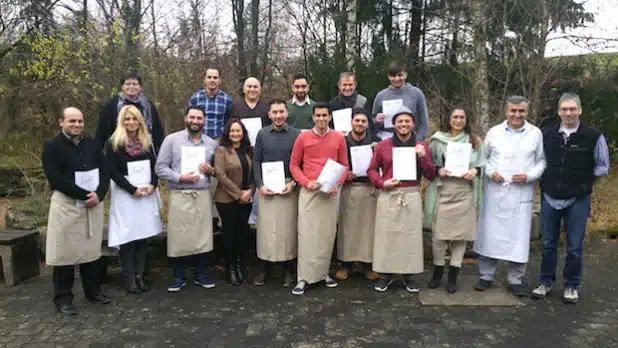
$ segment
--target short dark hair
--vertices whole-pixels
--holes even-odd
[[[352,113],[352,118],[356,117],[355,116],[360,114],[366,116],[369,121],[369,115],[367,111],[363,108],[357,107],[358,108],[353,108]]]
[[[388,66],[386,70],[387,74],[390,76],[395,76],[399,73],[401,72],[405,72],[406,68],[405,64],[403,62],[399,61],[392,61]]]
[[[329,104],[330,103],[322,102],[316,102],[313,106],[312,110],[312,114],[315,114],[315,110],[318,109],[322,109],[326,108],[328,110],[329,116],[332,112],[332,110]]]
[[[228,121],[224,127],[222,135],[219,140],[219,145],[225,147],[229,150],[232,150],[232,142],[230,139],[230,134],[231,126],[235,123],[239,124],[243,132],[243,137],[240,142],[240,149],[244,151],[252,158],[253,154],[253,149],[251,145],[248,133],[244,125],[239,118],[233,118]]]
[[[293,76],[292,83],[293,83],[297,80],[301,79],[305,79],[309,84],[309,81],[306,75],[302,73],[298,73]]]
[[[187,107],[185,114],[186,115],[188,114],[190,110],[197,110],[201,111],[204,115],[205,117],[206,113],[204,107],[200,105],[191,105]]]
[[[276,98],[271,100],[270,100],[268,104],[268,111],[270,111],[272,105],[276,105],[283,104],[287,111],[287,102],[282,99]]]
[[[127,81],[125,80],[133,79],[137,80],[141,87],[142,83],[142,79],[141,75],[137,72],[129,72],[124,74],[120,82],[120,85],[122,85]]]
[[[217,72],[220,78],[220,71],[216,68],[211,67],[207,67],[203,72],[203,76],[206,77],[208,69],[209,70],[213,70],[217,71]]]

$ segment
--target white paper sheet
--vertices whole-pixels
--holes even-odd
[[[320,191],[327,193],[331,191],[335,186],[339,180],[347,170],[347,167],[342,165],[335,161],[329,158],[326,163],[319,175],[317,179],[321,186]]]
[[[89,171],[78,171],[74,173],[75,179],[75,184],[79,187],[89,192],[94,192],[98,187],[100,183],[99,171],[98,167]],[[80,200],[76,200],[76,207],[84,207],[84,201]]]
[[[286,185],[285,180],[285,176],[284,165],[283,161],[277,161],[273,162],[264,162],[261,164],[263,185],[275,193],[282,193],[284,190]]]
[[[352,129],[351,121],[352,119],[352,108],[347,108],[345,109],[337,110],[332,113],[333,117],[333,121],[335,130],[339,131],[347,135]]]
[[[257,135],[259,131],[262,127],[262,122],[261,118],[257,117],[253,118],[247,118],[241,119],[241,121],[245,127],[247,131],[249,139],[250,139],[251,146],[255,146],[255,143]]]
[[[382,102],[382,112],[386,115],[384,121],[384,128],[393,128],[392,118],[397,111],[404,105],[402,99],[395,99],[393,100],[387,100]]]
[[[512,152],[508,152],[501,155],[499,164],[498,171],[504,178],[505,182],[512,182],[512,176],[518,174],[524,173],[525,169],[525,158],[523,153]]]
[[[377,135],[381,140],[384,140],[389,139],[393,137],[393,133],[388,132],[384,131],[379,131],[378,130]]]
[[[202,147],[183,146],[181,149],[181,174],[196,173],[200,173],[200,178],[204,178],[204,175],[200,171],[198,166],[206,161],[206,148]]]
[[[470,159],[472,152],[472,145],[468,143],[448,142],[446,151],[445,156],[445,163],[444,168],[451,172],[451,176],[460,177],[464,175],[468,172],[470,163]]]
[[[127,163],[128,174],[127,179],[133,186],[137,187],[141,187],[145,186],[150,185],[151,181],[151,169],[149,160],[143,160],[141,161],[136,161]]]
[[[417,180],[417,167],[416,152],[414,147],[394,147],[392,151],[393,165],[393,178],[400,181],[405,180]]]
[[[350,147],[350,153],[352,168],[353,173],[358,177],[367,177],[367,170],[373,156],[373,151],[371,145],[363,145],[361,146],[356,146]]]

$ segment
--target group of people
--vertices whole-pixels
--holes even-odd
[[[213,226],[220,218],[227,282],[233,286],[247,282],[246,261],[250,231],[248,221],[253,209],[257,210],[256,249],[261,264],[252,284],[261,286],[271,279],[274,263],[282,263],[284,287],[293,287],[292,294],[301,295],[313,284],[321,282],[331,289],[359,268],[374,284],[375,291],[386,291],[398,275],[410,293],[421,290],[415,275],[423,272],[423,228],[432,229],[433,273],[428,288],[441,287],[448,261],[446,291],[455,292],[467,242],[474,241],[480,276],[475,288],[483,292],[491,287],[498,260],[508,261],[508,288],[516,297],[528,294],[522,283],[528,259],[535,182],[541,183],[541,216],[544,245],[540,284],[531,295],[543,299],[554,286],[561,221],[566,221],[567,248],[563,300],[577,303],[582,265],[583,244],[594,179],[608,173],[610,156],[602,134],[578,120],[582,112],[579,96],[567,93],[559,99],[558,112],[561,122],[542,131],[526,121],[529,103],[524,97],[510,96],[505,105],[506,120],[490,129],[484,140],[473,133],[465,108],[457,107],[444,118],[443,127],[425,142],[428,126],[427,104],[421,90],[406,82],[405,66],[394,61],[387,70],[390,86],[377,94],[370,112],[367,98],[356,92],[356,75],[347,71],[339,76],[339,95],[327,104],[309,99],[310,83],[301,73],[292,78],[292,99],[262,100],[260,81],[249,77],[243,84],[244,99],[234,101],[220,89],[220,75],[217,69],[206,69],[203,89],[191,96],[185,115],[185,129],[165,136],[155,107],[141,93],[142,80],[138,74],[127,74],[121,82],[122,92],[106,104],[99,120],[95,139],[81,134],[85,119],[79,110],[70,106],[62,112],[60,134],[45,143],[42,157],[44,170],[52,189],[46,245],[46,263],[53,267],[54,301],[59,312],[69,315],[77,313],[72,303],[74,265],[79,264],[86,297],[92,302],[108,303],[110,299],[101,292],[96,263],[100,257],[104,215],[102,202],[110,189],[109,246],[118,248],[128,293],[147,292],[147,238],[162,232],[158,180],[165,180],[170,193],[167,216],[167,253],[174,277],[167,291],[178,291],[187,285],[186,268],[194,265],[193,283],[208,289],[216,286],[208,274],[209,260],[207,253],[213,250]],[[333,113],[350,108],[349,131],[336,131]],[[245,119],[260,119],[262,127],[252,139]],[[334,247],[340,266],[331,278],[330,267]],[[421,193],[421,176],[430,182],[423,197]]]

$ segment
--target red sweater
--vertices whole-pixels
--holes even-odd
[[[290,172],[294,179],[303,187],[307,187],[310,181],[316,180],[329,158],[349,168],[346,143],[343,135],[339,132],[331,130],[325,135],[321,137],[316,134],[312,128],[301,133],[297,138],[294,144],[290,160]],[[345,180],[347,172],[340,180],[341,185]]]
[[[374,151],[374,155],[370,163],[368,170],[368,176],[373,184],[378,188],[382,188],[385,181],[393,177],[393,167],[392,150],[394,146],[392,139],[387,139],[379,142]],[[417,166],[418,180],[410,181],[402,181],[397,187],[408,187],[420,185],[420,175],[422,175],[429,180],[433,180],[437,174],[437,171],[432,159],[431,153],[427,144],[417,140],[416,145],[423,145],[425,149],[425,156],[421,158],[417,156],[416,160]],[[383,172],[383,176],[380,176],[378,169],[381,168]]]

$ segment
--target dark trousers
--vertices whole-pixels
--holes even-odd
[[[295,272],[296,268],[296,259],[292,259],[294,260],[291,260],[280,262],[282,265],[283,266],[283,270],[287,272]],[[260,259],[259,261],[264,270],[269,274],[272,270],[273,266],[279,262],[274,262],[263,260]]]
[[[73,265],[66,266],[54,266],[53,269],[54,301],[55,305],[59,306],[63,304],[71,304],[73,300],[73,294],[72,289],[74,284],[75,266]],[[98,260],[87,263],[79,264],[79,269],[84,292],[87,298],[91,298],[101,293],[99,274],[100,276]]]
[[[566,237],[567,251],[563,275],[563,279],[565,288],[576,288],[580,285],[583,261],[583,246],[586,229],[586,223],[589,215],[591,202],[591,197],[577,198],[569,207],[559,210],[554,209],[547,201],[542,193],[541,202],[541,218],[543,238],[543,248],[540,279],[542,284],[547,285],[552,285],[556,282],[557,250],[560,237],[561,221],[564,220],[566,229]]]
[[[352,269],[355,262],[351,262],[341,261],[341,267],[344,268],[348,269]],[[371,269],[371,267],[372,263],[358,262],[360,264],[366,269],[372,270]]]
[[[249,228],[248,221],[252,208],[252,204],[242,204],[238,202],[230,203],[216,203],[217,210],[222,221],[222,226],[223,232],[222,236],[224,255],[228,263],[234,262],[238,258],[246,257],[246,245],[249,238]]]
[[[138,276],[143,277],[146,270],[147,261],[148,241],[146,238],[141,240],[137,240],[121,245],[119,249],[119,255],[122,272],[126,280],[133,280]]]
[[[194,274],[194,278],[197,279],[201,276],[207,275],[207,271],[209,260],[208,253],[202,253],[198,254],[179,257],[169,257],[169,264],[171,265],[173,273],[173,278],[186,280],[186,270],[189,266],[194,265],[195,267]]]

